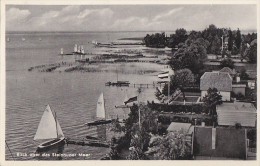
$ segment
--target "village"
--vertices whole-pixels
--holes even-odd
[[[167,37],[164,32],[145,36],[142,45],[153,50],[160,49],[160,54],[146,56],[142,50],[126,49],[118,49],[110,44],[106,45],[109,50],[101,54],[85,53],[83,47],[75,45],[74,52],[66,55],[74,56],[75,62],[67,62],[31,67],[28,71],[36,70],[43,72],[63,71],[68,72],[112,72],[102,68],[102,63],[111,66],[117,66],[115,73],[119,64],[128,64],[149,63],[164,66],[163,70],[156,75],[158,81],[143,85],[126,81],[108,82],[104,84],[108,86],[123,86],[137,88],[140,94],[143,88],[155,88],[156,101],[139,102],[137,97],[126,98],[123,105],[115,108],[128,112],[123,119],[119,119],[117,115],[112,118],[111,129],[115,134],[109,142],[89,141],[79,141],[67,138],[67,144],[107,147],[111,149],[109,154],[101,159],[119,160],[126,159],[139,160],[171,159],[176,160],[210,160],[223,159],[234,160],[238,159],[247,160],[256,160],[256,130],[257,108],[256,96],[257,89],[256,54],[257,40],[256,33],[241,34],[240,30],[233,30],[225,28],[218,28],[214,25],[210,25],[203,31],[194,31],[188,32],[182,28],[176,30],[174,34]],[[149,71],[139,71],[138,74],[144,74]],[[65,56],[63,50],[59,56]],[[150,69],[149,73],[157,73],[154,71]],[[92,64],[100,65],[93,68]]]
[[[113,130],[122,135],[111,139],[115,145],[105,159],[132,159],[136,160],[140,159],[147,160],[163,159],[184,160],[214,160],[218,159],[225,160],[256,160],[256,129],[257,123],[256,94],[256,34],[252,34],[255,38],[247,39],[251,34],[241,35],[239,30],[225,33],[225,29],[216,28],[213,24],[203,32],[192,32],[188,35],[184,29],[178,29],[183,32],[177,37],[178,31],[172,36],[167,38],[164,33],[160,34],[147,35],[144,39],[147,47],[165,47],[171,39],[180,40],[173,48],[174,52],[168,63],[171,67],[166,71],[161,72],[157,77],[161,79],[160,83],[164,86],[157,86],[155,94],[159,102],[135,103],[131,105],[128,117],[123,125],[118,122],[113,122]],[[213,41],[206,41],[205,34],[215,39]],[[150,41],[156,42],[151,45]],[[159,38],[166,38],[166,41]],[[209,52],[207,47],[211,47]]]
[[[25,161],[62,161],[53,163],[62,164],[67,161],[83,165],[88,164],[87,160],[127,160],[126,165],[131,160],[184,160],[188,162],[194,160],[229,160],[226,165],[235,163],[234,159],[253,166],[259,164],[257,150],[258,103],[257,92],[258,87],[257,80],[257,40],[259,4],[254,0],[247,2],[202,2],[198,3],[188,2],[146,2],[138,3],[98,2],[92,3],[88,2],[70,3],[61,2],[44,4],[31,2],[25,3],[3,2],[3,48],[3,87],[2,92],[3,100],[1,118],[4,133],[1,149],[4,166]],[[180,161],[171,161],[178,165]],[[115,161],[111,164],[122,164]]]

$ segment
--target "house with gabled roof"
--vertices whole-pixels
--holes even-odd
[[[207,93],[207,91],[210,87],[211,89],[215,88],[217,89],[222,97],[222,101],[230,101],[231,97],[232,85],[232,78],[229,73],[223,72],[206,72],[201,76],[200,81],[201,99],[204,98]]]

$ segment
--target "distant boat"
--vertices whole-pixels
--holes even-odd
[[[50,149],[56,147],[63,146],[65,143],[65,138],[59,123],[57,119],[56,112],[55,113],[55,118],[49,105],[48,104],[43,114],[36,133],[34,137],[34,140],[50,139],[52,139],[42,143],[38,146],[37,151],[42,151]]]
[[[118,81],[118,70],[116,67],[117,81],[116,82],[112,82],[110,81],[105,83],[105,86],[119,86],[117,87],[125,86],[129,86],[130,85],[129,81]]]
[[[96,116],[97,120],[90,122],[89,122],[84,125],[91,126],[95,126],[104,124],[108,124],[112,122],[112,120],[110,119],[106,119],[106,114],[105,105],[104,96],[102,92],[98,99],[97,104]]]
[[[39,41],[42,41],[41,37],[40,39],[39,37]]]
[[[97,47],[112,47],[113,45],[113,43],[100,43],[96,41],[92,41],[92,44]]]
[[[61,48],[60,53],[60,55],[63,55],[64,54],[63,49],[64,48]]]
[[[25,41],[25,38],[22,38],[22,41]]]
[[[75,54],[78,50],[77,49],[77,44],[75,44],[74,49]]]
[[[84,49],[83,45],[79,45],[75,44],[74,48],[73,53],[77,55],[86,55]]]

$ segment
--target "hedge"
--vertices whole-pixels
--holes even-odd
[[[195,125],[195,119],[196,119],[196,125],[201,125],[201,122],[205,122],[205,125],[208,126],[212,126],[214,121],[216,120],[209,117],[205,117],[207,116],[198,118],[196,117],[197,118],[182,117],[181,115],[176,115],[170,116],[164,115],[160,115],[158,118],[158,122],[164,124],[164,125],[168,125],[172,122],[188,123],[192,123],[190,124]]]
[[[200,114],[204,112],[205,110],[204,106],[201,104],[184,105],[171,105],[155,103],[152,102],[147,104],[152,110],[160,112],[166,112],[179,113],[183,112],[181,113],[193,113]]]

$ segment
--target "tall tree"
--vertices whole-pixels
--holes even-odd
[[[195,82],[195,79],[193,73],[192,74],[191,70],[187,69],[180,69],[182,70],[177,70],[173,76],[171,77],[170,86],[170,91],[171,89],[170,94],[172,94],[178,87],[183,93],[183,99],[185,99],[185,95],[183,91],[183,88],[190,85],[191,84]],[[166,96],[168,93],[168,86],[166,85],[163,90],[163,92]]]
[[[223,68],[224,67],[228,67],[232,69],[234,68],[234,64],[233,60],[229,58],[227,58],[223,59],[220,63],[220,67]]]
[[[220,38],[216,35],[213,39],[213,40],[211,44],[210,51],[213,55],[214,54],[220,55],[221,51],[221,42]]]
[[[249,79],[249,75],[246,73],[246,69],[245,68],[242,68],[241,72],[240,70],[240,76],[241,80],[248,80]]]
[[[208,88],[206,96],[201,100],[203,101],[206,108],[206,112],[208,113],[208,111],[211,115],[215,115],[216,113],[216,105],[218,105],[222,104],[222,96],[221,96],[216,88],[210,89],[212,88]]]
[[[231,30],[229,30],[228,33],[228,50],[231,51],[232,51],[233,47],[233,42],[234,38],[233,40],[233,34]]]
[[[250,46],[249,51],[247,53],[246,57],[248,58],[248,62],[251,63],[255,64],[256,62],[257,64],[257,43],[255,42],[254,44]]]
[[[180,29],[176,29],[175,34],[170,35],[168,46],[168,47],[175,48],[177,46],[179,45],[177,44],[184,43],[188,37],[187,32],[185,29],[181,28]]]
[[[183,47],[177,50],[172,58],[169,63],[171,67],[175,70],[178,70],[186,68],[190,69],[195,74],[199,73],[199,72],[203,67],[203,63],[206,58],[207,53],[206,49],[209,43],[207,42],[209,41],[202,39],[204,38],[200,38],[194,41],[193,41],[188,45],[185,44]]]
[[[241,42],[242,42],[241,33],[239,29],[238,29],[236,33],[235,43],[238,50],[239,48],[240,50]]]

